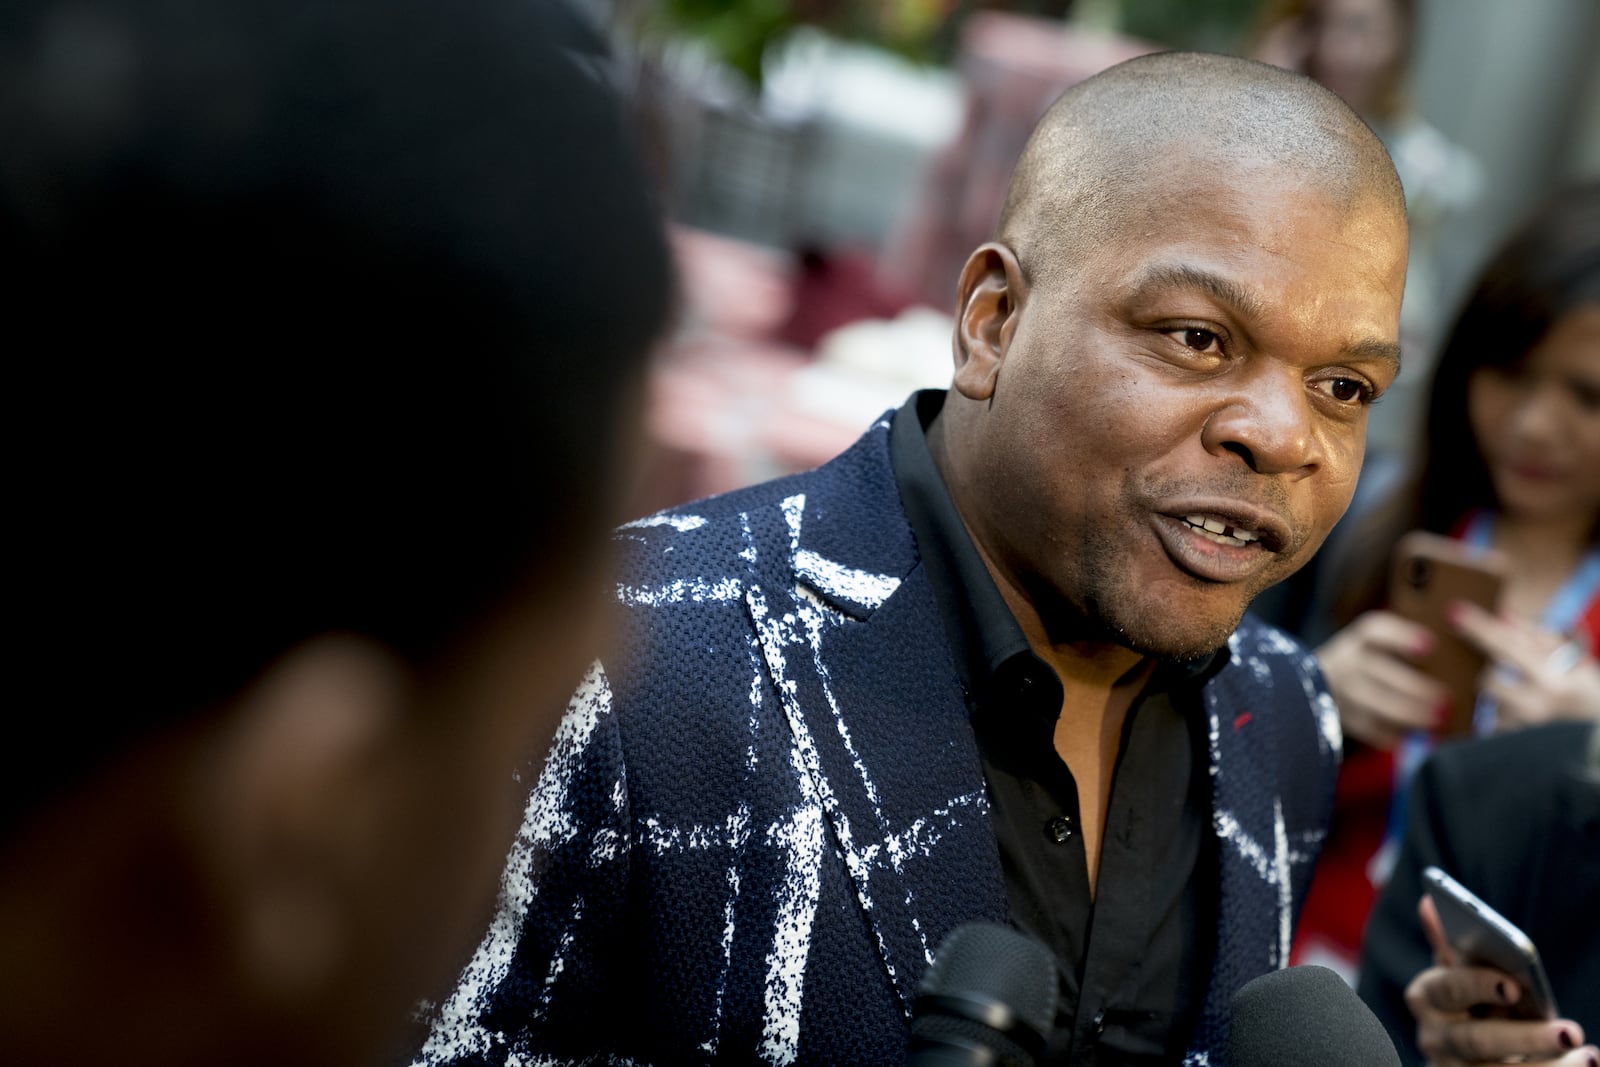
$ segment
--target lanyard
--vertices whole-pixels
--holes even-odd
[[[1538,621],[1541,627],[1565,635],[1574,635],[1587,606],[1600,594],[1600,547],[1591,546],[1579,563],[1546,605]],[[1475,548],[1486,549],[1492,547],[1493,517],[1487,510],[1480,510],[1471,516],[1462,532],[1462,540]]]

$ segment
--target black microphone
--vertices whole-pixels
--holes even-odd
[[[1054,955],[1043,945],[1010,927],[989,923],[972,923],[957,928],[942,941],[914,1002],[907,1064],[916,1067],[1034,1067],[1054,1022],[1059,987]]]
[[[1301,964],[1254,978],[1239,989],[1231,1000],[1230,1061],[1233,1067],[1277,1067],[1299,1064],[1321,1067],[1400,1067],[1400,1057],[1386,1029],[1345,980],[1327,967]]]

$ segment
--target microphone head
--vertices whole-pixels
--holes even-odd
[[[1231,1000],[1230,1061],[1234,1067],[1259,1067],[1304,1064],[1331,1067],[1400,1067],[1399,1055],[1386,1029],[1345,980],[1327,967],[1305,965],[1286,968],[1257,977],[1241,987]]]
[[[911,1064],[991,1063],[1025,1065],[1036,1063],[1054,1023],[1059,987],[1054,955],[1042,944],[1006,925],[974,922],[955,929],[940,945],[915,1002],[911,1027]]]

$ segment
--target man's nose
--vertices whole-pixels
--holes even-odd
[[[1324,446],[1318,434],[1313,399],[1299,373],[1289,368],[1276,368],[1253,375],[1220,401],[1201,431],[1205,449],[1216,454],[1228,452],[1238,455],[1255,473],[1304,477],[1314,474],[1324,463]]]

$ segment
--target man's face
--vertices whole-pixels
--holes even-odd
[[[1391,384],[1398,370],[1397,328],[1407,249],[1403,219],[1373,198],[1347,206],[1276,169],[1222,180],[1157,182],[1113,228],[1115,239],[1088,243],[1043,280],[1019,284],[1006,322],[996,327],[991,396],[983,396],[982,361],[970,359],[956,371],[956,389],[988,405],[951,450],[962,453],[957,502],[1002,585],[1031,604],[1052,641],[1110,641],[1148,653],[1193,657],[1220,646],[1258,592],[1293,573],[1314,553],[1349,502],[1362,461],[1368,402]]]

